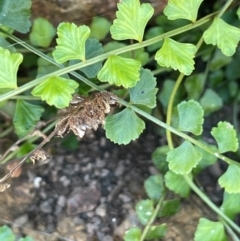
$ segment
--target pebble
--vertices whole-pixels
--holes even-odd
[[[35,177],[33,181],[34,187],[38,189],[40,187],[42,179],[41,177]]]
[[[104,204],[100,204],[96,209],[95,211],[97,215],[101,217],[105,217],[106,215],[106,205]]]
[[[65,176],[61,176],[59,179],[62,183],[64,187],[66,187],[70,185],[71,181]]]
[[[28,215],[26,214],[24,214],[18,217],[14,220],[14,224],[16,224],[20,226],[21,226],[25,225],[28,221]]]
[[[62,195],[61,194],[58,198],[57,204],[62,207],[64,207],[66,204],[66,197]]]
[[[131,199],[131,198],[126,195],[122,193],[117,196],[124,202],[122,203],[126,203],[132,200]]]
[[[51,206],[52,203],[49,199],[45,201],[43,201],[40,205],[40,210],[44,213],[51,213],[52,211],[52,204]]]
[[[102,168],[106,165],[106,161],[99,158],[97,158],[96,161],[96,167],[101,168]]]
[[[118,176],[122,176],[125,170],[124,164],[122,163],[120,163],[117,167],[114,172],[115,176],[120,177]]]

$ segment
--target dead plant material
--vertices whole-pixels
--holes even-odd
[[[37,160],[43,161],[47,158],[45,152],[40,149],[55,136],[63,137],[72,130],[73,133],[81,138],[83,137],[87,129],[92,129],[96,130],[100,124],[104,124],[105,119],[105,115],[109,113],[112,106],[115,106],[117,101],[117,97],[110,92],[96,92],[87,97],[83,96],[75,95],[70,103],[70,106],[66,110],[65,115],[56,123],[54,131],[48,135],[34,150],[29,153],[13,168],[2,178],[0,180],[0,192],[6,191],[10,184],[4,183],[8,178],[12,176],[15,171],[29,158],[34,162]]]

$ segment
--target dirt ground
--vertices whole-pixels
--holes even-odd
[[[137,202],[141,199],[147,198],[143,186],[144,181],[149,175],[158,173],[151,160],[151,154],[162,142],[161,138],[154,136],[146,131],[139,139],[126,146],[115,145],[105,138],[104,131],[100,130],[96,133],[90,133],[80,141],[78,149],[74,151],[66,151],[59,141],[44,147],[52,155],[51,160],[44,164],[38,163],[34,165],[30,164],[24,165],[23,174],[18,178],[12,180],[11,187],[5,192],[0,194],[0,224],[8,224],[13,228],[14,232],[20,235],[30,235],[37,241],[47,240],[96,241],[94,240],[112,241],[123,240],[124,232],[131,226],[141,226],[136,216],[134,209]],[[189,241],[193,240],[195,230],[200,217],[216,218],[213,213],[192,193],[190,198],[181,201],[180,211],[175,215],[167,219],[157,220],[158,223],[166,222],[169,227],[165,241]],[[207,190],[211,190],[216,202],[221,202],[213,192],[217,192],[211,184]],[[212,179],[201,178],[207,181],[206,187]]]

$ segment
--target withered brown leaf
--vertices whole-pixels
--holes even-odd
[[[111,106],[115,105],[117,98],[112,93],[108,92],[98,92],[94,93],[87,97],[83,96],[75,95],[67,110],[67,114],[56,124],[55,129],[59,129],[56,134],[57,135],[62,137],[71,131],[73,131],[73,133],[81,138],[84,136],[86,129],[92,129],[96,130],[100,124],[104,124],[105,118],[105,114],[109,113],[111,109]]]

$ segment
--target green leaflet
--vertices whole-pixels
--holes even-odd
[[[155,59],[160,66],[167,67],[172,67],[174,70],[178,70],[185,75],[190,75],[194,69],[194,61],[193,59],[197,50],[195,45],[187,43],[180,43],[169,38],[165,38],[162,48],[156,52]]]
[[[123,144],[125,145],[129,143],[131,141],[137,139],[144,129],[145,127],[145,123],[136,115],[134,111],[129,108],[125,108],[124,110],[114,115],[108,116],[107,116],[105,125],[104,127],[106,131],[106,135],[109,139],[115,143],[119,144]]]
[[[63,108],[68,107],[70,102],[72,98],[72,94],[74,93],[76,88],[78,87],[78,83],[73,80],[55,76],[54,76],[45,80],[40,84],[35,87],[32,91],[32,95],[39,97],[44,101],[46,101],[49,105],[53,105],[57,107],[58,108]]]
[[[180,146],[168,152],[167,156],[167,160],[169,163],[169,169],[173,171],[173,172],[177,174],[181,174],[181,175],[190,173],[192,169],[196,166],[201,159],[202,158],[202,154],[188,141],[184,141]]]
[[[85,45],[86,51],[86,60],[90,59],[97,56],[101,55],[103,52],[102,44],[96,39],[94,38],[88,38],[86,41],[86,47]],[[88,78],[95,78],[99,71],[102,67],[102,61],[98,62],[93,64],[79,69],[79,71],[83,72]],[[72,65],[81,62],[80,60],[70,60],[69,65]]]
[[[234,128],[230,123],[226,122],[221,122],[220,120],[217,127],[213,127],[211,133],[212,135],[215,139],[218,145],[219,152],[222,153],[229,151],[237,152],[239,144],[238,142],[236,130]]]
[[[18,68],[23,59],[23,58],[22,54],[18,53],[9,53],[11,52],[7,49],[3,49],[1,46],[0,48],[0,57],[1,55],[0,62],[0,88],[16,89],[17,87],[17,74]]]
[[[15,113],[13,120],[13,122],[15,129],[16,133],[21,137],[25,135],[30,132],[35,125],[38,120],[39,122],[42,113],[44,110],[45,109],[40,106],[31,104],[25,101],[21,100],[17,100],[16,108]]]
[[[205,218],[200,218],[199,223],[196,230],[194,238],[195,241],[227,241],[227,238],[225,233],[223,224],[220,222],[214,222],[209,220]]]
[[[187,197],[189,194],[191,189],[190,188],[190,187],[182,175],[176,174],[174,172],[170,171],[168,171],[165,175],[164,177],[165,183],[168,188],[169,189],[173,191],[177,194],[181,196],[182,197]]]
[[[187,102],[185,101],[181,102],[177,107],[178,107],[179,120],[179,124],[178,129],[181,131],[187,131],[192,133],[196,135],[200,135],[201,134],[203,129],[202,126],[204,121],[203,117],[204,113],[202,108],[199,104],[199,103],[193,100],[191,100]]]
[[[31,0],[1,0],[0,3],[0,25],[8,26],[9,27],[18,31],[22,33],[26,33],[30,31],[29,30],[31,23],[29,19],[31,15],[30,10],[31,4]]]
[[[142,200],[137,203],[136,207],[136,211],[139,219],[142,224],[145,225],[148,223],[151,218],[152,214],[153,214],[154,210],[153,200],[146,199],[148,200]]]
[[[152,175],[145,180],[144,182],[144,186],[149,198],[157,202],[163,194],[165,188],[164,187],[162,175],[158,174],[159,175]]]
[[[119,12],[118,10],[116,13],[117,19],[114,20],[113,24],[110,29],[111,34],[113,39],[119,40],[134,39],[140,42],[142,42],[144,31],[145,28],[147,23],[152,16],[154,12],[154,10],[150,4],[146,3],[140,5],[140,1],[138,0],[123,0],[122,2],[117,4]]]
[[[195,22],[197,18],[197,15],[200,4],[204,1],[202,0],[187,0],[189,1],[183,0],[169,0],[167,5],[164,10],[164,14],[168,17],[169,20],[182,19],[187,19],[193,22]]]
[[[130,92],[130,100],[133,104],[137,104],[144,105],[150,108],[154,108],[156,105],[156,94],[158,90],[156,87],[156,79],[153,75],[151,71],[146,69],[142,69],[140,72],[140,79],[134,87],[129,90]]]
[[[200,100],[200,103],[206,115],[213,112],[218,110],[222,107],[223,103],[221,98],[220,97],[216,92],[211,89],[207,88],[209,89],[206,89],[203,95]]]
[[[94,17],[90,27],[91,31],[90,37],[93,38],[95,38],[99,40],[103,40],[109,32],[111,24],[109,20],[103,17]]]
[[[234,219],[236,215],[236,214],[240,213],[240,193],[231,193],[224,192],[224,196],[222,206],[221,204],[221,209],[226,215],[232,219]]]
[[[227,56],[231,56],[235,53],[237,45],[240,40],[240,29],[230,25],[225,22],[221,18],[217,17],[214,20],[213,24],[205,31],[203,35],[204,41],[208,44],[217,45],[218,49],[219,47],[223,53]]]
[[[139,241],[141,237],[141,229],[137,227],[131,227],[130,229],[126,231],[124,237],[124,241]]]
[[[31,44],[37,46],[43,47],[45,48],[49,46],[52,40],[56,33],[56,30],[52,24],[47,20],[43,18],[38,18],[34,20],[31,32],[29,36]]]
[[[220,186],[223,188],[225,188],[225,191],[229,193],[240,193],[240,184],[239,186],[240,180],[240,167],[234,164],[229,164],[227,171],[220,177],[218,181]]]
[[[58,26],[57,31],[57,36],[58,34],[57,43],[58,44],[52,54],[54,58],[57,63],[63,63],[69,60],[73,60],[76,59],[80,60],[85,61],[85,43],[90,34],[90,28],[84,25],[79,27],[73,23],[62,23]]]
[[[4,225],[5,226],[1,226],[0,229],[0,240],[9,241],[15,241],[15,236],[12,231],[8,226]]]
[[[153,240],[158,239],[158,240],[162,238],[166,235],[167,231],[167,226],[164,222],[163,224],[155,226],[150,226],[150,227],[146,236],[145,240]]]
[[[117,86],[122,86],[125,88],[130,88],[136,85],[137,81],[139,81],[140,77],[140,75],[139,71],[141,66],[141,62],[133,59],[127,58],[125,58],[118,56],[113,55],[108,58],[103,67],[99,72],[98,75],[98,79],[102,82],[107,82],[111,84],[115,84]]]

